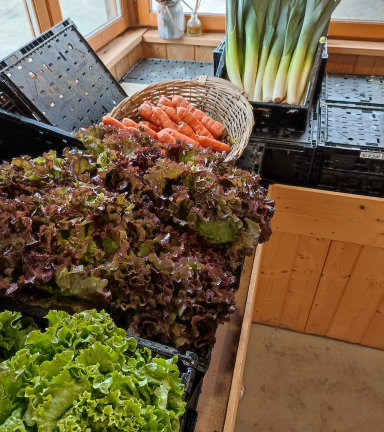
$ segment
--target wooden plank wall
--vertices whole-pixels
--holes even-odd
[[[346,54],[330,53],[329,56],[326,71],[334,73],[359,74],[378,75],[384,75],[384,57],[382,56],[359,55],[351,54]]]
[[[270,187],[270,197],[276,201],[276,213],[273,220],[273,234],[270,241],[265,244],[260,263],[260,271],[253,317],[253,321],[303,332],[320,335],[384,349],[384,199],[277,185]]]

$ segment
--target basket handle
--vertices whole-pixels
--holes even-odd
[[[237,97],[241,95],[248,99],[248,94],[242,89],[237,86],[231,82],[222,78],[215,77],[211,77],[206,75],[201,75],[194,78],[194,81],[198,81],[201,85],[206,85],[207,82],[211,83],[215,83],[229,87],[235,91],[234,96]]]

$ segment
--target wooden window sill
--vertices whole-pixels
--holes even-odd
[[[333,39],[328,39],[328,53],[333,54],[339,54],[358,55],[380,57],[384,57],[384,42],[357,41]]]
[[[146,27],[145,29],[129,30],[120,35],[114,39],[109,43],[102,48],[97,52],[100,58],[107,67],[109,69],[113,68],[116,64],[128,54],[137,46],[143,41],[143,36],[147,31]]]
[[[185,36],[180,39],[172,40],[167,40],[160,38],[158,30],[148,30],[143,37],[143,41],[149,43],[159,43],[172,44],[187,45],[202,46],[217,47],[221,43],[225,36],[225,33],[206,33],[201,36],[197,37],[193,37]]]

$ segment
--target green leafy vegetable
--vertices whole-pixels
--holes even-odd
[[[181,352],[191,348],[199,352],[215,342],[214,334],[217,324],[227,322],[235,307],[235,290],[236,272],[246,256],[251,254],[256,244],[269,240],[274,203],[266,198],[266,191],[259,186],[259,177],[236,168],[233,161],[225,162],[223,156],[179,143],[169,148],[142,133],[135,134],[102,125],[95,126],[77,133],[88,150],[66,149],[61,159],[52,151],[34,160],[23,156],[0,166],[0,296],[10,297],[22,302],[73,313],[94,308],[106,310],[133,334],[175,344]]]
[[[18,431],[59,432],[109,432],[121,430],[142,432],[179,431],[179,419],[185,410],[182,398],[184,390],[176,363],[177,357],[166,359],[158,357],[154,358],[148,348],[138,349],[135,338],[126,338],[124,330],[118,329],[108,315],[92,310],[71,316],[64,312],[51,311],[48,315],[49,326],[45,332],[38,330],[31,332],[25,339],[25,332],[16,329],[17,335],[12,336],[20,342],[12,357],[0,364],[0,432]],[[16,317],[9,313],[0,313],[0,322],[9,322]],[[7,340],[5,332],[0,332],[0,344]]]

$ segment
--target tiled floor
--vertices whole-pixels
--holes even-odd
[[[244,374],[245,391],[244,396],[240,401],[235,432],[384,432],[384,351],[373,349],[329,339],[256,324],[252,324],[252,327]]]

